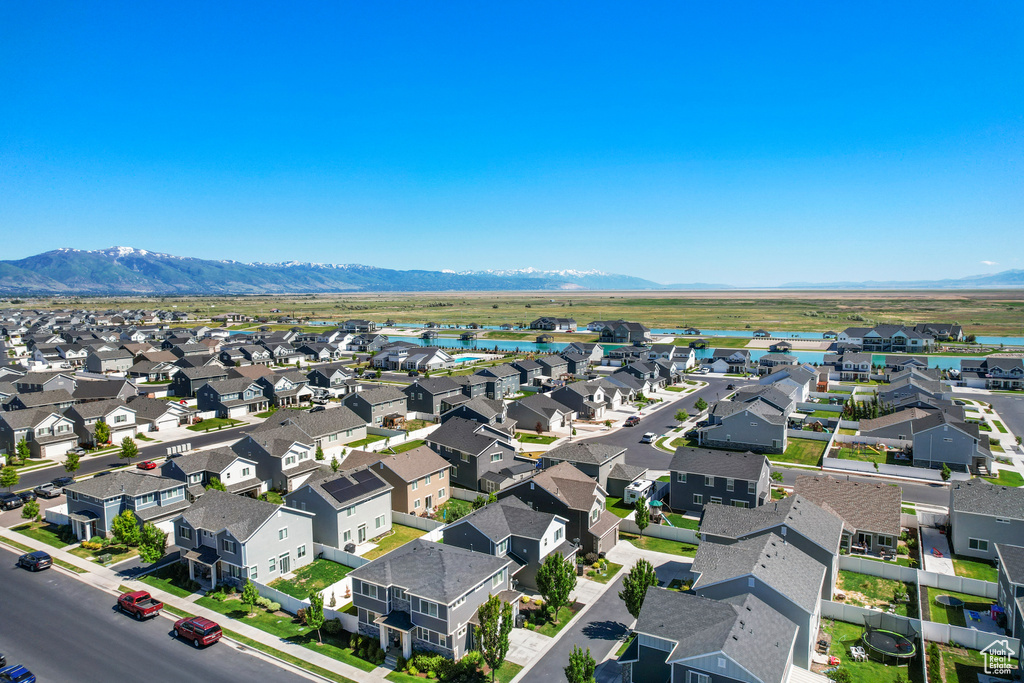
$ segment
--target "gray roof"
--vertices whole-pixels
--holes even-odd
[[[994,485],[982,479],[972,479],[965,482],[956,482],[951,485],[951,509],[958,512],[965,512],[1020,520],[1024,520],[1024,488],[1019,488]]]
[[[140,473],[133,470],[122,470],[76,482],[66,487],[67,490],[99,499],[105,499],[122,495],[136,496],[148,493],[152,493],[184,485],[180,480]]]
[[[55,410],[45,409],[30,409],[6,411],[0,411],[0,421],[7,424],[12,430],[33,428],[43,420],[53,414],[60,414]]]
[[[596,465],[602,464],[626,451],[625,447],[602,444],[591,441],[578,441],[565,443],[544,453],[542,457],[573,463]]]
[[[647,473],[647,468],[621,463],[616,463],[610,471],[608,475],[609,480],[635,481]]]
[[[74,398],[79,399],[85,399],[117,396],[124,389],[126,384],[129,384],[130,393],[134,394],[138,392],[135,386],[130,384],[127,380],[107,380],[105,381],[84,381],[78,382],[74,391]]]
[[[897,484],[875,483],[841,480],[828,476],[797,476],[794,492],[818,505],[834,512],[841,518],[849,531],[863,531],[898,536],[901,530],[902,489]]]
[[[498,437],[484,430],[485,426],[480,423],[462,418],[455,417],[444,422],[441,426],[426,437],[426,441],[450,447],[464,453],[478,454],[482,452],[493,444]]]
[[[682,472],[752,481],[759,480],[769,462],[765,456],[749,452],[745,453],[686,447],[677,447],[668,469],[674,472]]]
[[[55,405],[59,403],[73,403],[74,399],[71,394],[64,389],[57,389],[55,390],[16,394],[11,400],[17,399],[27,408],[32,408],[38,406],[46,406]]]
[[[383,385],[365,389],[352,396],[359,396],[369,404],[376,405],[390,401],[404,401],[408,398],[405,393],[396,387]]]
[[[393,486],[367,467],[351,468],[334,473],[329,466],[320,466],[297,490],[308,486],[336,510],[342,510],[370,497],[392,490]]]
[[[504,568],[512,564],[512,560],[420,539],[416,539],[349,573],[350,577],[383,586],[397,586],[414,595],[446,605],[450,604]]]
[[[260,431],[254,431],[248,434],[248,438],[261,447],[271,455],[277,457],[283,456],[295,442],[312,447],[312,441],[307,435],[295,426],[288,425]],[[235,447],[246,442],[244,440],[235,443]]]
[[[240,393],[256,383],[252,379],[245,377],[238,378],[224,379],[209,382],[206,386],[207,390],[211,390],[220,395]],[[262,390],[260,389],[258,394],[262,397]]]
[[[103,417],[109,414],[118,408],[125,407],[135,413],[134,406],[128,406],[122,399],[106,399],[104,400],[94,401],[77,404],[67,409],[67,413],[73,412],[84,419]]]
[[[418,386],[430,394],[437,394],[441,393],[461,390],[461,386],[449,377],[436,377],[432,378],[423,378],[417,379],[402,391],[407,393]]]
[[[1007,576],[1008,580],[1013,584],[1024,585],[1024,547],[1016,545],[1000,544],[995,545],[999,560],[999,571]]]
[[[220,447],[215,449],[200,451],[180,456],[168,461],[168,469],[172,463],[187,475],[200,472],[213,472],[218,473],[222,472],[233,462],[241,456],[228,447]]]
[[[162,416],[170,409],[168,401],[153,398],[141,397],[131,397],[128,403],[129,407],[136,411],[136,419],[143,419],[152,420]],[[195,409],[177,404],[180,409],[191,412]]]
[[[667,658],[669,662],[722,652],[764,683],[784,683],[797,626],[752,594],[742,594],[727,600],[719,601],[657,587],[649,588],[634,631],[677,643]]]
[[[340,432],[365,426],[365,422],[348,407],[342,406],[315,412],[287,410],[280,410],[254,429],[253,433],[272,430],[282,426],[292,426],[298,429],[308,437],[313,439]]]
[[[835,514],[796,494],[777,501],[772,501],[754,508],[741,508],[717,504],[709,504],[705,506],[700,528],[701,533],[735,539],[756,535],[770,529],[776,529],[783,525],[834,554],[838,553],[843,527],[842,519]]]
[[[451,525],[453,526],[469,523],[494,542],[498,542],[510,536],[516,536],[540,540],[556,516],[552,514],[533,510],[530,506],[514,497],[507,497],[495,503],[490,504],[472,512]]]
[[[556,415],[572,413],[572,409],[552,398],[546,394],[541,394],[537,393],[518,400],[518,404],[548,418]]]
[[[246,541],[282,507],[271,503],[247,497],[210,489],[194,502],[190,508],[182,514],[182,518],[194,528],[216,532],[224,529],[241,542]]]
[[[759,400],[751,402],[727,401],[716,402],[709,413],[717,417],[723,419],[745,412],[753,413],[761,417],[766,421],[773,424],[786,424],[785,415],[775,407]]]
[[[700,543],[692,565],[692,572],[700,575],[692,588],[699,593],[702,587],[739,577],[750,575],[772,587],[808,612],[813,612],[817,606],[826,570],[824,565],[775,534],[771,533],[726,544],[706,541]]]

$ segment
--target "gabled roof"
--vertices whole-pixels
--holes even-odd
[[[512,560],[420,539],[416,539],[350,572],[349,577],[383,586],[399,586],[411,594],[446,605],[450,604],[491,577],[503,568],[512,564]]]
[[[720,601],[652,586],[648,591],[635,628],[636,632],[676,643],[667,659],[668,663],[722,653],[764,683],[784,683],[797,626],[752,594],[742,594],[730,599]]]
[[[901,528],[902,489],[898,485],[839,480],[829,476],[798,476],[795,482],[795,493],[827,509],[834,511],[844,522],[846,529],[851,532],[864,531],[899,536]]]
[[[153,493],[184,485],[178,480],[164,477],[138,473],[134,470],[121,470],[76,482],[66,487],[67,490],[83,495],[90,496],[101,500],[121,495],[137,496],[149,493]]]
[[[426,437],[427,441],[452,448],[464,453],[479,454],[488,448],[499,438],[486,430],[486,425],[459,417],[453,417],[446,421],[441,426]]]
[[[410,385],[403,390],[407,395],[418,387],[431,394],[436,394],[461,390],[461,386],[450,378],[446,377],[434,377],[417,379]]]
[[[107,399],[77,404],[67,409],[66,414],[72,412],[85,419],[104,417],[108,415],[119,408],[125,408],[135,413],[134,407],[127,405],[122,399]]]
[[[494,503],[489,504],[472,512],[450,525],[470,524],[494,542],[498,542],[511,536],[540,540],[557,515],[533,510],[530,506],[514,497],[508,497]]]
[[[267,502],[247,497],[210,489],[194,502],[191,507],[182,514],[182,518],[193,528],[216,533],[223,529],[241,542],[245,542],[283,507]]]
[[[956,511],[1020,520],[1024,520],[1024,488],[1019,488],[993,485],[980,477],[963,482],[953,482],[951,489],[951,510]]]
[[[447,470],[450,466],[449,462],[428,447],[424,445],[397,454],[381,453],[359,450],[351,450],[342,464],[347,468],[351,468],[363,466],[372,466],[376,471],[382,465],[393,472],[404,481],[408,483],[442,470]]]
[[[408,398],[405,393],[397,387],[381,385],[358,392],[351,396],[358,396],[363,400],[372,405],[377,405],[391,401],[404,401]]]
[[[343,406],[315,412],[286,410],[280,410],[253,429],[253,433],[272,430],[284,426],[296,427],[309,439],[316,439],[324,436],[365,426],[365,422],[349,408]]]
[[[64,389],[55,389],[55,390],[17,394],[11,400],[17,399],[27,410],[38,406],[49,406],[61,403],[74,403],[74,399],[72,395]]]
[[[571,413],[572,409],[545,394],[536,393],[525,397],[517,401],[518,404],[550,419],[555,416]]]
[[[213,472],[218,473],[222,472],[241,456],[228,447],[221,447],[208,450],[198,451],[180,456],[167,462],[176,465],[185,475],[202,472]]]
[[[336,510],[341,510],[356,504],[366,499],[392,490],[393,486],[387,482],[368,467],[359,467],[347,469],[334,473],[330,467],[321,466],[296,490],[300,490],[307,486],[321,497]]]
[[[1012,584],[1024,585],[1024,547],[1016,545],[1012,545],[997,543],[995,547],[998,557],[998,562],[1000,573],[1004,573]],[[1020,540],[1024,543],[1024,538]]]
[[[700,528],[701,532],[709,535],[737,539],[779,527],[784,525],[834,554],[838,553],[843,529],[842,519],[833,512],[825,509],[798,495],[794,495],[753,508],[741,508],[718,504],[709,504],[705,506]]]
[[[597,482],[568,462],[563,462],[540,471],[532,479],[517,486],[533,484],[542,488],[565,504],[571,509],[580,510],[589,510],[593,507],[595,498],[599,487]]]
[[[0,420],[13,430],[33,428],[51,415],[61,416],[57,411],[43,408],[44,409],[29,409],[6,411],[0,411]]]
[[[686,447],[677,447],[668,469],[673,472],[683,472],[709,476],[714,476],[751,481],[758,481],[768,466],[767,456],[746,452],[736,452]]]
[[[608,445],[591,441],[577,441],[575,442],[567,442],[544,453],[544,458],[561,460],[566,462],[593,465],[600,465],[617,456],[625,453],[626,447]]]

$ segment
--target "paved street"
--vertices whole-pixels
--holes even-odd
[[[1024,435],[1024,396],[1020,395],[991,393],[986,395],[970,394],[963,392],[964,397],[991,403],[996,412],[1000,415],[1005,425],[1013,434]]]
[[[155,683],[179,683],[190,672],[200,672],[204,682],[269,681],[293,683],[309,680],[262,658],[244,653],[226,640],[200,651],[170,636],[172,621],[162,617],[139,623],[113,610],[114,597],[53,569],[36,574],[13,567],[17,554],[0,547],[0,584],[0,612],[4,619],[4,628],[0,630],[0,649],[11,663],[23,664],[44,681],[77,681],[81,683],[146,680]]]

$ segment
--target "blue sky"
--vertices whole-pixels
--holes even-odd
[[[714,282],[753,286],[808,281],[955,277],[1019,267],[1024,234],[1024,30],[1024,3],[572,3],[115,3],[48,2],[0,4],[0,258],[19,258],[62,246],[89,249],[125,245],[190,256],[258,261],[301,260],[429,269],[592,268],[642,276],[664,283]]]

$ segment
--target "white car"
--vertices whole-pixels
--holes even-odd
[[[648,444],[653,443],[657,435],[651,432],[648,432],[643,435],[641,439],[641,443]]]

